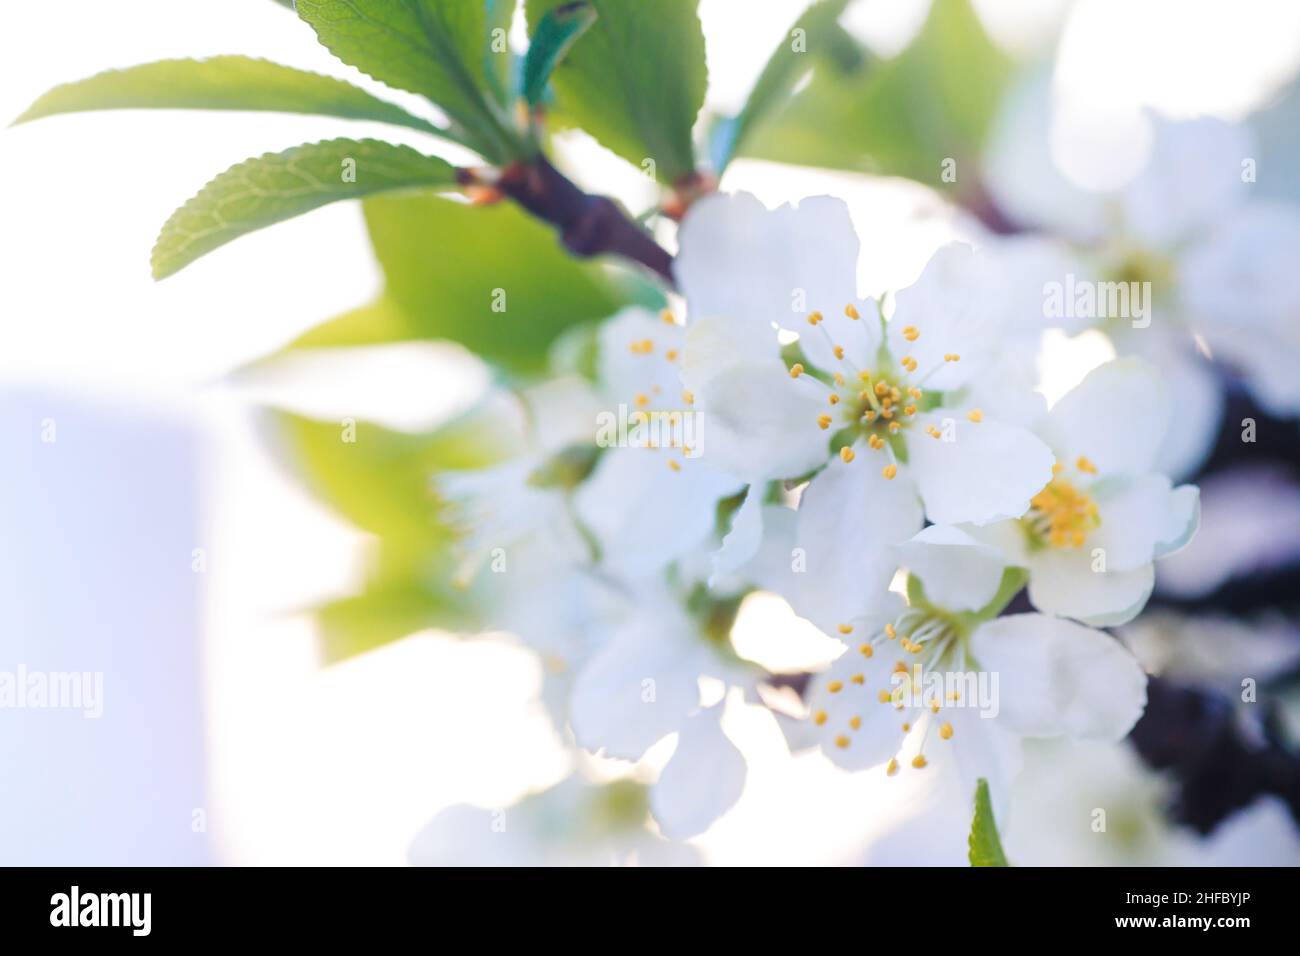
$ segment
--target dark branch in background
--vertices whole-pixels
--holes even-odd
[[[1128,739],[1151,768],[1170,772],[1177,783],[1170,810],[1173,818],[1202,834],[1209,834],[1223,819],[1264,795],[1275,795],[1286,802],[1294,819],[1300,822],[1300,754],[1288,746],[1277,709],[1267,704],[1256,704],[1257,711],[1241,711],[1229,698],[1208,690],[1177,685],[1165,679],[1153,676],[1148,682],[1148,708]]]
[[[639,263],[673,286],[672,257],[644,229],[631,220],[613,200],[584,192],[554,167],[546,158],[539,156],[527,162],[517,162],[505,168],[493,186],[535,216],[555,226],[565,247],[575,256],[587,258],[604,254],[614,255]],[[478,183],[471,171],[462,171],[462,181],[467,185]]]

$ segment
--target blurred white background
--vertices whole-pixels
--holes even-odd
[[[377,136],[428,146],[416,133],[332,119],[259,114],[140,111],[58,117],[0,133],[0,385],[96,409],[100,420],[155,431],[159,439],[109,447],[144,480],[170,461],[169,429],[192,435],[195,468],[176,474],[192,513],[144,509],[136,522],[194,526],[192,546],[178,541],[177,566],[189,574],[192,547],[205,549],[208,564],[197,585],[199,622],[192,630],[127,603],[107,606],[88,642],[127,641],[139,652],[182,643],[199,655],[204,728],[207,822],[216,860],[231,863],[400,863],[412,836],[438,809],[459,801],[498,807],[565,774],[566,758],[535,699],[540,677],[531,659],[504,640],[466,643],[430,633],[330,669],[318,667],[310,621],[294,610],[349,590],[365,541],[306,497],[269,458],[252,425],[255,402],[270,398],[329,417],[427,418],[457,396],[431,392],[427,360],[331,371],[328,378],[249,389],[228,383],[229,372],[373,294],[379,281],[356,204],[336,205],[229,245],[159,285],[149,279],[148,249],[167,214],[217,172],[248,156],[334,135]],[[1300,56],[1300,3],[1082,0],[1068,23],[1057,82],[1085,124],[1113,126],[1120,140],[1105,151],[1112,179],[1140,164],[1143,141],[1128,123],[1144,102],[1175,113],[1241,114],[1284,80]],[[0,39],[0,117],[13,118],[48,87],[105,69],[170,57],[242,53],[370,83],[332,59],[293,15],[267,0],[67,0],[13,6]],[[733,706],[727,728],[750,759],[749,787],[739,806],[699,842],[718,863],[838,861],[888,820],[883,814],[849,827],[816,810],[849,797],[864,807],[874,784],[839,773],[817,756],[791,761],[770,716]],[[916,189],[740,162],[726,185],[754,189],[770,201],[834,190],[858,204],[873,286],[906,282],[952,227]],[[805,0],[702,0],[714,107],[733,110]],[[1052,36],[1065,6],[1059,2],[988,0],[977,5],[1000,40],[1024,51]],[[883,51],[901,47],[924,14],[925,1],[865,0],[851,13],[851,27]],[[53,601],[93,580],[111,585],[130,553],[99,563],[76,562],[76,527],[47,544],[68,557],[44,566],[66,578],[10,600]],[[636,210],[648,204],[639,175],[587,141],[568,144],[583,179],[617,191]],[[88,469],[83,488],[101,510],[138,505],[151,483],[103,483]],[[34,494],[6,452],[0,495]],[[1065,161],[1066,173],[1086,185],[1092,165],[1076,156]],[[144,779],[122,801],[143,800],[162,784]],[[36,546],[0,528],[0,547]],[[0,791],[0,814],[15,807],[13,791]],[[198,771],[181,760],[175,772],[192,781]]]

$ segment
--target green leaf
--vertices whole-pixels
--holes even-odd
[[[489,73],[493,22],[489,21],[488,4],[482,0],[297,0],[298,15],[314,29],[320,42],[342,61],[391,86],[424,95],[444,111],[478,152],[495,163],[523,155],[522,141],[491,92],[496,81]]]
[[[974,798],[974,813],[968,843],[971,867],[1005,867],[1009,866],[1001,844],[992,810],[987,780],[979,778]]]
[[[718,173],[723,170],[737,151],[748,139],[758,124],[788,100],[793,91],[819,60],[827,56],[840,37],[838,22],[850,0],[815,0],[787,32],[785,39],[769,59],[754,86],[741,112],[724,126],[726,141],[721,144],[715,163]]]
[[[707,77],[704,38],[697,12],[698,0],[656,0],[652,2],[628,2],[624,0],[588,0],[599,17],[554,71],[552,81],[560,110],[609,149],[638,166],[648,159],[654,161],[657,178],[670,185],[695,169],[691,130],[703,101]],[[530,34],[535,37],[546,13],[569,4],[567,0],[526,0]]]
[[[98,74],[89,78],[57,86],[42,96],[14,121],[14,125],[54,115],[86,111],[121,109],[194,109],[260,111],[313,114],[390,123],[444,136],[444,132],[432,124],[345,81],[259,59],[236,56],[220,56],[202,60],[188,59],[166,60]]]
[[[289,350],[317,347],[353,346],[405,340],[447,339],[464,345],[482,357],[517,372],[535,372],[545,367],[549,345],[568,328],[609,316],[628,301],[632,286],[622,287],[616,274],[595,263],[571,258],[558,246],[550,229],[512,205],[474,206],[429,195],[380,197],[366,201],[365,210],[372,243],[387,280],[382,299],[310,331],[289,346]]]
[[[153,275],[159,279],[169,276],[208,252],[240,236],[331,203],[386,191],[422,187],[447,187],[456,185],[455,168],[440,158],[426,156],[410,148],[372,140],[337,139],[298,147],[245,161],[220,174],[172,215],[163,227],[152,253]]]
[[[1011,73],[1010,59],[991,42],[967,0],[935,0],[920,34],[901,54],[882,63],[862,61],[856,68],[816,70],[809,85],[754,134],[740,152],[745,155],[799,164],[908,176],[940,187],[944,159],[955,159],[959,185],[972,179],[983,142]]]
[[[480,405],[427,434],[406,434],[368,423],[326,422],[284,412],[268,412],[269,445],[315,496],[348,522],[379,537],[379,548],[362,592],[316,608],[327,660],[335,661],[378,646],[428,626],[462,627],[472,623],[473,596],[452,585],[456,562],[451,550],[455,537],[431,488],[432,477],[440,471],[487,467],[513,454],[512,425],[498,406]]]
[[[595,9],[586,0],[578,0],[547,11],[538,23],[526,55],[523,72],[523,96],[531,107],[542,101],[551,74],[576,41],[598,19]]]

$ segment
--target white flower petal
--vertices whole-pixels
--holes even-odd
[[[611,400],[634,404],[638,394],[653,398],[652,407],[680,408],[681,404],[680,356],[684,346],[685,330],[682,326],[666,323],[659,317],[642,308],[629,308],[623,310],[601,326],[598,335],[598,375],[603,391]],[[676,353],[677,361],[668,359],[670,353]]]
[[[712,587],[717,580],[733,573],[746,564],[757,554],[763,538],[763,488],[759,485],[750,485],[743,502],[732,518],[732,522],[719,550],[714,555],[709,583]]]
[[[1131,478],[1127,477],[1098,481],[1090,490],[1099,512],[1100,526],[1088,536],[1084,550],[1089,552],[1098,547],[1104,551],[1106,569],[1112,571],[1131,570],[1154,560],[1158,543],[1185,531],[1190,517],[1187,513],[1185,501],[1174,498],[1169,480],[1164,475],[1148,474]]]
[[[1007,728],[1005,722],[991,717],[982,717],[979,707],[948,706],[937,714],[926,713],[918,723],[917,738],[926,740],[925,756],[934,769],[926,768],[925,772],[941,772],[951,763],[959,782],[958,786],[973,810],[973,801],[979,779],[988,781],[995,819],[1000,828],[1005,828],[1012,785],[1023,764],[1023,747],[1021,737]],[[937,727],[947,722],[954,730],[949,740],[942,740]]]
[[[1189,543],[1199,528],[1200,520],[1200,492],[1196,486],[1183,485],[1174,489],[1169,498],[1164,529],[1155,549],[1155,554],[1157,558],[1178,552]]]
[[[1066,735],[1076,738],[1122,739],[1141,715],[1146,705],[1146,677],[1134,657],[1122,644],[1107,635],[1082,625],[1038,614],[1002,616],[979,627],[971,638],[971,648],[982,669],[998,676],[999,720],[1022,736],[1043,737]]]
[[[1029,560],[1029,596],[1032,604],[1040,611],[1062,617],[1070,617],[1098,627],[1114,626],[1132,620],[1145,606],[1154,586],[1154,569],[1150,563],[1127,570],[1092,571],[1095,558],[1090,548],[1078,549],[1049,549],[1033,553]]]
[[[1169,414],[1165,388],[1156,369],[1141,359],[1129,357],[1108,362],[1094,369],[1050,410],[1043,431],[1044,437],[1066,464],[1073,465],[1079,456],[1087,457],[1103,474],[1140,474],[1150,471],[1165,435]]]
[[[728,316],[713,316],[691,322],[685,334],[681,363],[681,381],[687,389],[700,392],[711,379],[735,366],[749,363],[768,364],[780,357],[780,346],[775,329],[769,326],[761,326],[744,319]]]
[[[786,205],[768,212],[754,196],[743,194],[714,194],[695,203],[681,225],[674,272],[687,303],[691,322],[713,316],[730,316],[754,322],[764,327],[774,323],[787,328],[795,327],[805,314],[818,309],[828,314],[856,300],[856,275],[859,244],[845,203],[827,196],[804,199],[797,207]]]
[[[806,728],[832,762],[847,770],[862,770],[886,761],[898,753],[906,738],[901,724],[909,718],[891,702],[882,703],[877,696],[881,690],[891,690],[891,670],[893,657],[887,656],[883,649],[867,660],[858,649],[858,643],[852,643],[844,654],[826,671],[812,677],[805,696],[809,707]]]
[[[664,608],[662,614],[647,613],[624,623],[580,672],[574,684],[570,714],[571,725],[578,744],[588,750],[623,759],[637,760],[655,742],[680,728],[685,718],[699,706],[699,677],[705,665],[704,643],[685,618]]]
[[[1133,233],[1146,242],[1163,248],[1222,219],[1245,199],[1247,188],[1241,177],[1242,158],[1253,155],[1250,136],[1243,127],[1206,117],[1176,122],[1152,116],[1155,136],[1147,165],[1124,191],[1123,198],[1127,224]]]
[[[925,379],[927,387],[943,391],[955,389],[967,383],[986,368],[997,353],[1006,321],[1009,292],[1004,277],[989,259],[976,255],[969,245],[954,242],[935,252],[914,284],[898,293],[896,309],[885,329],[889,350],[897,362],[910,355],[918,364],[918,371],[909,378],[914,382]],[[920,334],[910,342],[903,330],[913,328]],[[946,362],[945,355],[958,354],[959,361]]]
[[[938,607],[956,611],[976,610],[985,607],[997,592],[1007,563],[999,550],[972,537],[960,529],[949,526],[931,525],[895,549],[901,563],[922,582],[927,600]]]
[[[922,510],[914,487],[903,471],[893,480],[885,479],[877,465],[881,457],[860,445],[855,462],[846,463],[838,456],[808,484],[801,498],[795,542],[807,570],[793,574],[794,592],[783,594],[797,613],[832,634],[839,623],[848,623],[878,606],[897,567],[891,547],[913,536],[923,524]]]
[[[686,458],[673,449],[632,448],[612,448],[605,451],[592,475],[579,487],[573,500],[578,517],[600,542],[604,561],[624,572],[635,573],[655,570],[704,544],[712,536],[718,500],[740,491],[743,482],[710,466],[703,458]]]
[[[817,418],[828,409],[823,388],[803,377],[794,380],[781,362],[774,360],[767,363],[736,364],[707,381],[695,395],[695,404],[701,415],[702,460],[752,482],[764,479],[795,477],[806,473],[825,461],[829,453],[829,435],[818,427]]]
[[[650,793],[650,808],[663,834],[672,840],[684,840],[702,833],[735,804],[743,791],[747,770],[744,757],[723,731],[720,722],[724,705],[720,703],[703,711],[685,722],[680,732],[676,749]]]
[[[1049,482],[1054,459],[1050,448],[1026,429],[991,420],[973,423],[955,413],[942,410],[920,417],[907,434],[908,471],[913,475],[925,504],[927,518],[936,524],[983,523],[1022,516],[1029,507],[1030,499]],[[953,435],[955,440],[935,439],[923,429],[930,424],[940,432]]]

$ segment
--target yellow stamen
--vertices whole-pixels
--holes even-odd
[[[884,631],[889,639],[894,639],[896,636],[896,629],[892,623],[886,623],[884,626]]]
[[[817,420],[819,427],[823,430],[827,430],[832,422],[831,415],[821,415]]]
[[[847,748],[850,744],[850,740],[848,736],[842,734],[836,737],[835,742],[836,746],[842,749]]]
[[[796,363],[790,368],[789,373],[792,378],[796,379],[805,371],[804,366],[800,363]]]
[[[898,761],[892,757],[886,769],[887,775],[892,776],[896,774],[899,768]]]
[[[849,723],[850,727],[854,730],[860,729],[861,723],[861,718],[856,715],[850,718]]]
[[[922,769],[926,767],[928,763],[924,755],[918,754],[911,762],[912,767],[916,769]]]
[[[833,351],[836,358],[842,360],[844,357],[844,348],[837,345],[833,347]]]
[[[827,712],[823,710],[819,710],[814,715],[814,722],[820,726],[825,724],[828,718]]]
[[[836,393],[831,393],[829,396],[829,403],[832,405],[837,405],[840,401],[840,396]]]
[[[845,463],[851,463],[855,457],[854,451],[850,447],[846,446],[841,448],[840,453],[841,460]]]
[[[1085,456],[1080,456],[1076,463],[1076,468],[1081,472],[1089,474],[1097,474],[1097,467]]]
[[[860,686],[864,684],[865,678],[864,674],[856,674],[851,677],[851,681],[855,684]]]
[[[681,465],[674,459],[669,459],[668,462],[670,468],[675,472],[681,472]]]
[[[853,625],[846,623],[842,623],[836,626],[840,634],[845,635],[851,634],[853,631]]]
[[[914,326],[908,326],[903,329],[903,334],[906,340],[913,343],[919,336],[919,330]]]
[[[967,413],[967,419],[973,423],[981,423],[983,416],[983,414],[981,409],[976,408]]]
[[[886,689],[882,689],[877,693],[877,698],[880,703],[889,703],[891,699],[890,691]]]
[[[857,320],[860,318],[860,314],[854,305],[850,303],[845,306],[844,312],[847,317],[853,320]]]
[[[837,693],[841,691],[843,687],[842,681],[834,680],[828,683],[828,690],[832,693]]]
[[[692,405],[694,402],[694,397],[693,392],[686,390],[682,394],[683,402],[688,405]]]
[[[871,658],[874,653],[873,648],[868,644],[862,644],[859,649],[860,653],[867,658]]]
[[[940,726],[939,733],[941,738],[947,740],[952,738],[954,731],[950,722],[945,722]]]
[[[823,314],[819,311],[814,311],[808,315],[807,319],[810,325],[816,326],[818,324],[823,320]]]
[[[888,480],[894,479],[897,473],[897,466],[891,463],[882,469],[882,476]]]

